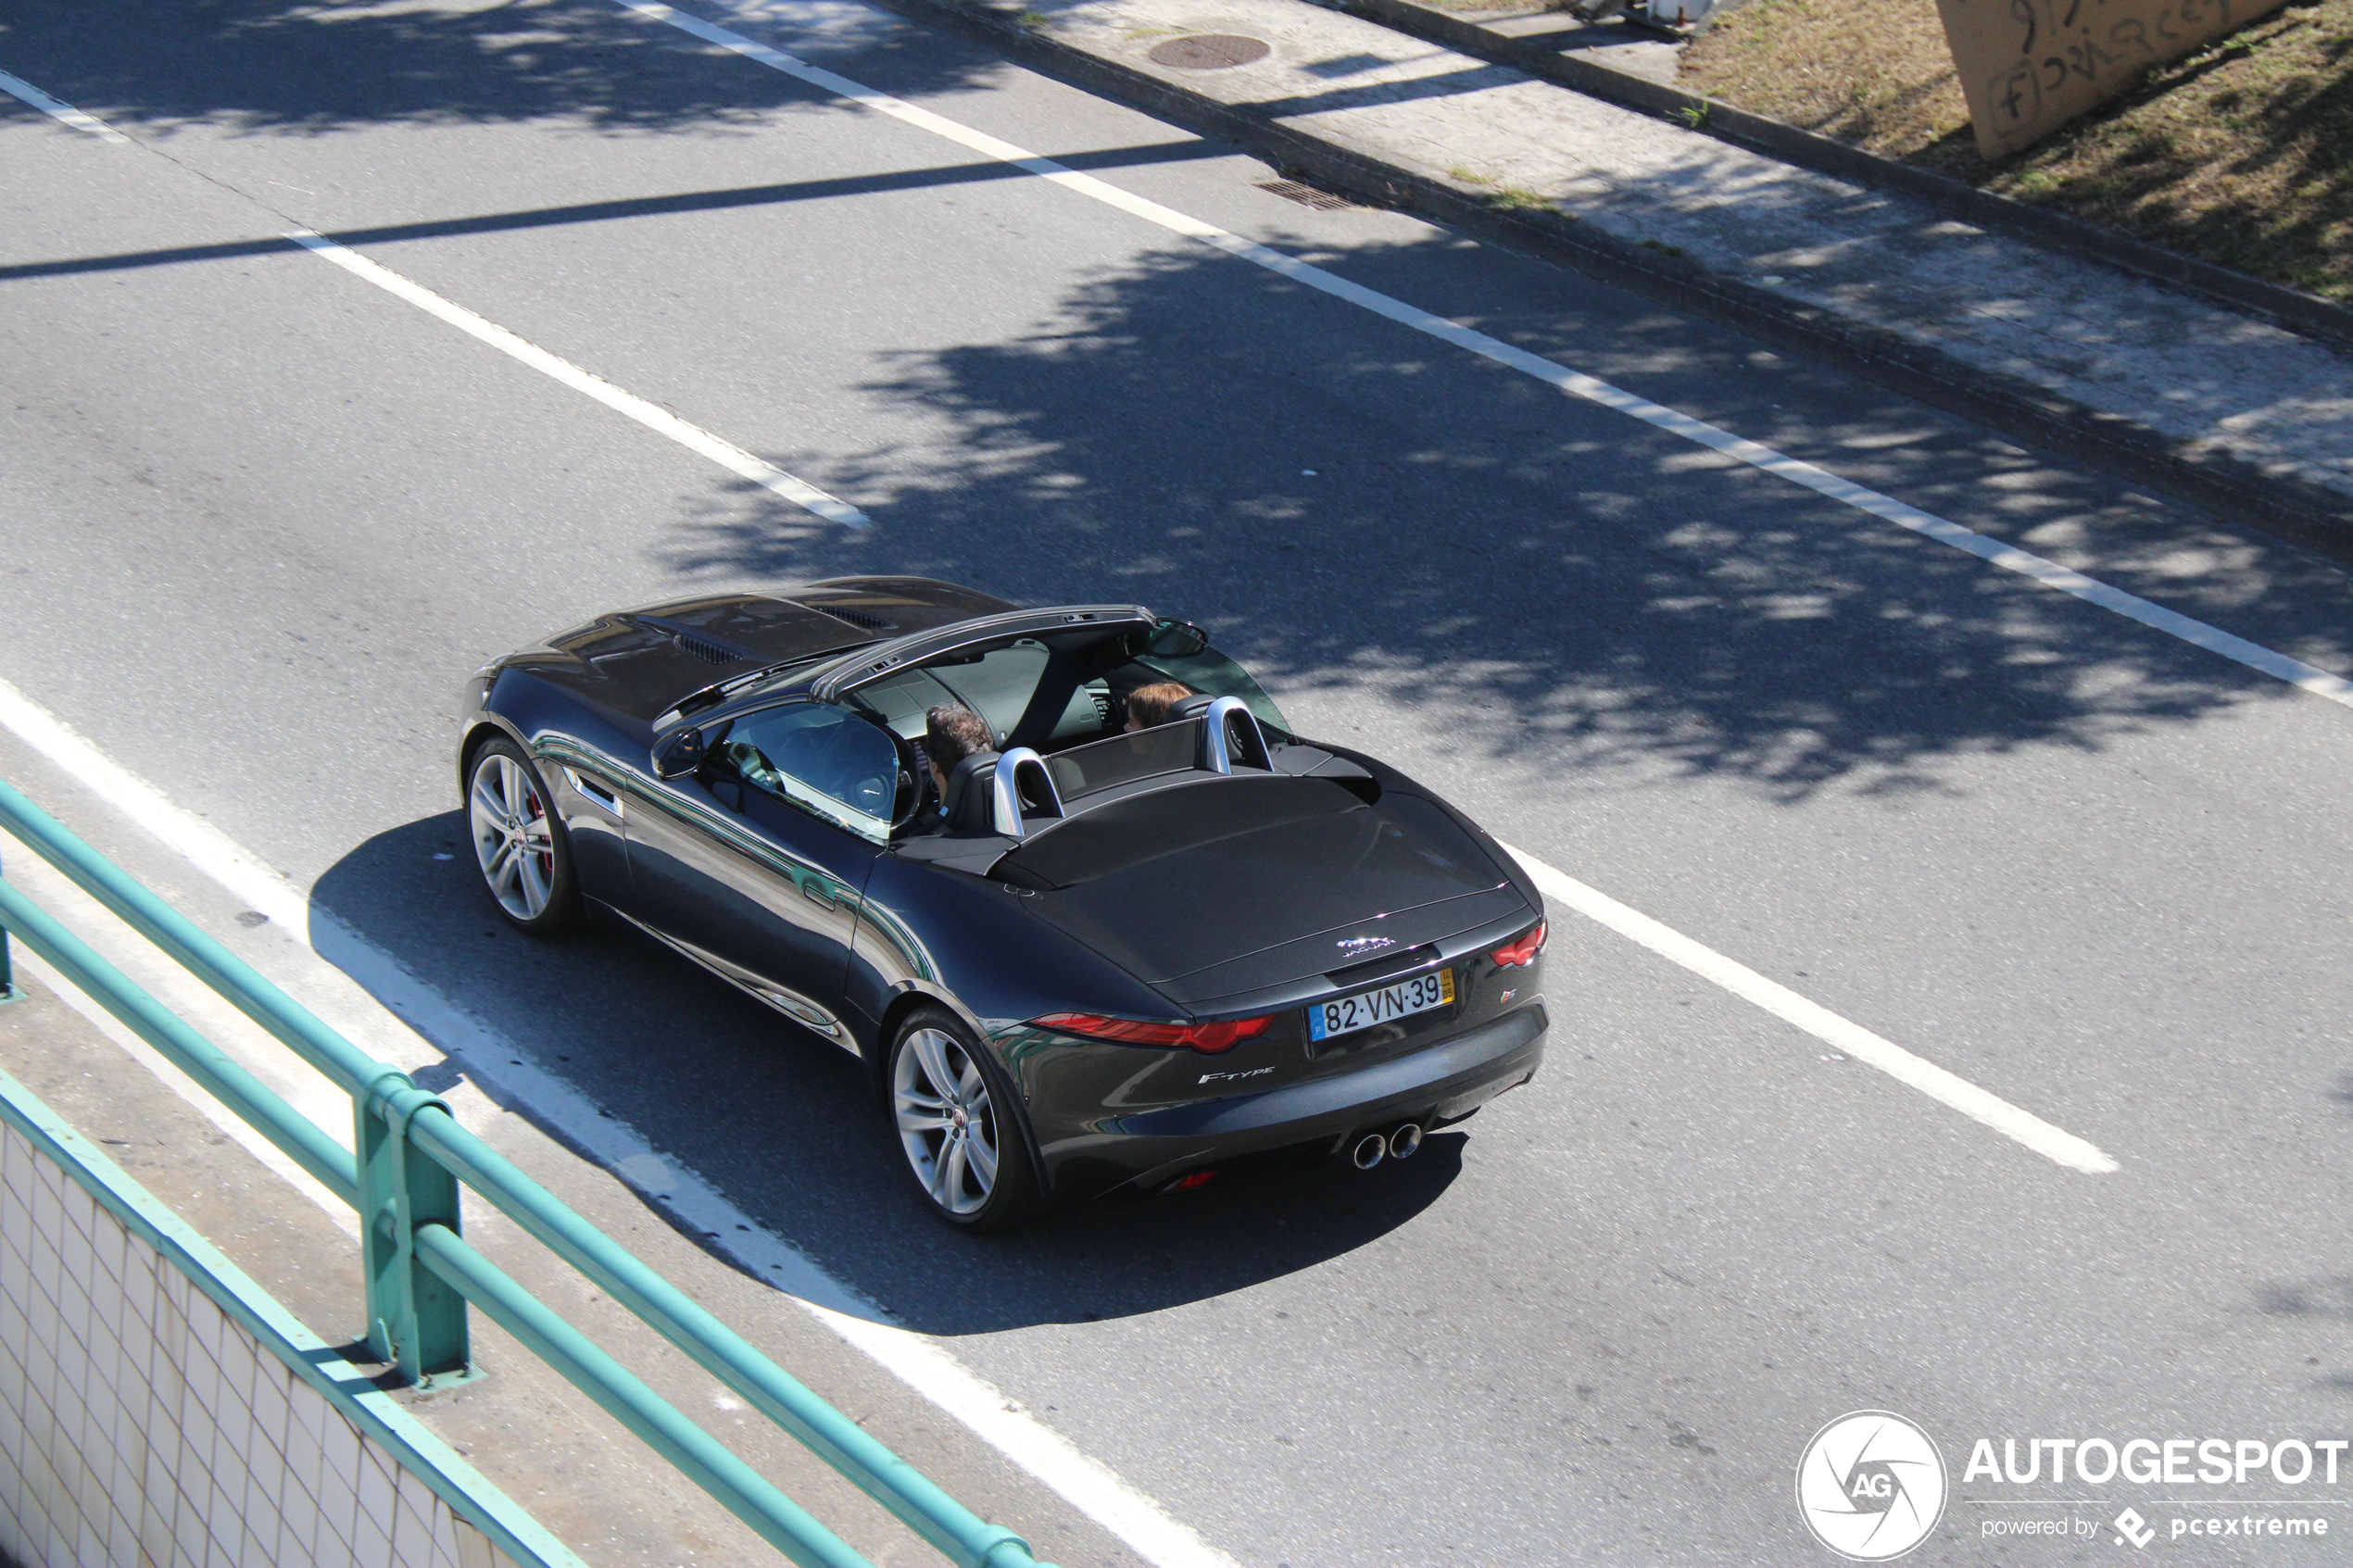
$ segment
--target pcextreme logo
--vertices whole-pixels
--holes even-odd
[[[1796,1492],[1800,1513],[1817,1538],[1833,1552],[1856,1562],[1883,1562],[1905,1554],[1924,1540],[1943,1516],[1949,1482],[1943,1459],[1934,1442],[1912,1421],[1883,1411],[1861,1411],[1843,1415],[1825,1425],[1805,1448],[1797,1467]]]

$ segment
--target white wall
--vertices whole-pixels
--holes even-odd
[[[312,1563],[396,1568],[578,1568],[553,1541],[521,1564],[454,1510],[421,1470],[493,1510],[514,1536],[545,1535],[380,1393],[332,1396],[296,1372],[289,1358],[319,1357],[320,1341],[0,1073],[0,1553],[21,1568],[296,1568]],[[101,1203],[59,1160],[77,1160],[113,1203]],[[241,1306],[243,1322],[197,1282],[200,1273]],[[409,1450],[406,1463],[367,1429]]]

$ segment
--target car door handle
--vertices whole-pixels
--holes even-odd
[[[812,902],[830,910],[837,907],[834,899],[830,897],[822,884],[812,880],[802,884],[801,888],[804,897]]]

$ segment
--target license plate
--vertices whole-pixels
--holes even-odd
[[[1308,1017],[1310,1038],[1319,1041],[1453,1003],[1456,990],[1451,966],[1405,981],[1310,1007]]]

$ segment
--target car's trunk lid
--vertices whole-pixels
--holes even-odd
[[[1325,777],[1212,776],[1115,802],[1075,819],[1011,851],[998,872],[1040,887],[1037,911],[1188,1008],[1366,964],[1511,915],[1525,903],[1480,846],[1435,803],[1392,791],[1372,803],[1346,785]]]

